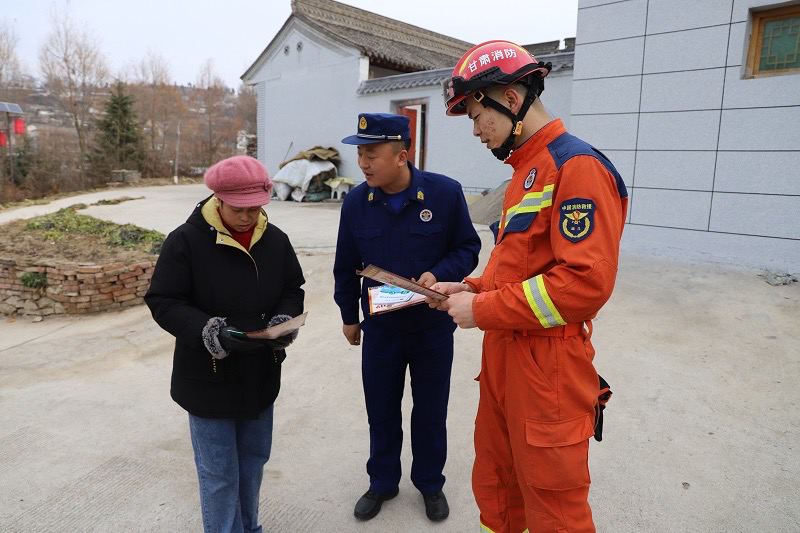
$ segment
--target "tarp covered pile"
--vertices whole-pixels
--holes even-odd
[[[338,177],[336,165],[341,161],[337,150],[332,148],[324,148],[316,145],[313,149],[300,152],[291,159],[281,163],[279,172],[273,177],[275,195],[281,200],[291,199],[298,202],[307,201],[321,201],[331,197],[331,188],[325,183]]]
[[[489,225],[501,219],[503,211],[503,203],[505,192],[511,179],[508,179],[495,188],[472,203],[468,206],[470,217],[473,223],[480,224]]]

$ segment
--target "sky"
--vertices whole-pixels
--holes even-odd
[[[234,0],[216,1],[194,0],[3,0],[0,21],[12,26],[18,37],[17,53],[26,72],[39,78],[38,51],[50,31],[50,14],[54,7],[63,12],[68,9],[77,26],[85,29],[96,38],[114,73],[140,61],[150,52],[160,54],[169,64],[173,80],[181,84],[195,83],[201,67],[208,58],[212,58],[216,71],[230,87],[238,87],[242,75],[274,37],[291,13],[290,0]],[[506,0],[496,3],[485,0],[438,1],[432,0],[344,0],[343,3],[469,42],[477,43],[493,39],[504,39],[523,44],[551,41],[575,36],[578,0]]]

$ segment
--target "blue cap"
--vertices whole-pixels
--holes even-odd
[[[358,115],[358,133],[344,138],[341,142],[346,144],[359,145],[384,142],[407,140],[411,138],[410,129],[410,121],[407,116],[383,113],[362,113]]]

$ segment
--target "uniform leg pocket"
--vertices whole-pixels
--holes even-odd
[[[552,490],[565,490],[588,486],[590,482],[588,466],[588,440],[594,433],[592,415],[587,414],[570,420],[555,422],[546,422],[526,419],[527,463],[525,471],[527,485],[541,489]]]

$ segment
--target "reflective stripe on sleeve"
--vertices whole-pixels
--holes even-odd
[[[538,275],[533,278],[526,280],[522,283],[523,288],[528,304],[543,328],[548,328],[566,324],[550,298],[544,285],[542,275]]]
[[[495,533],[495,532],[482,523],[480,523],[480,532],[483,533]]]

